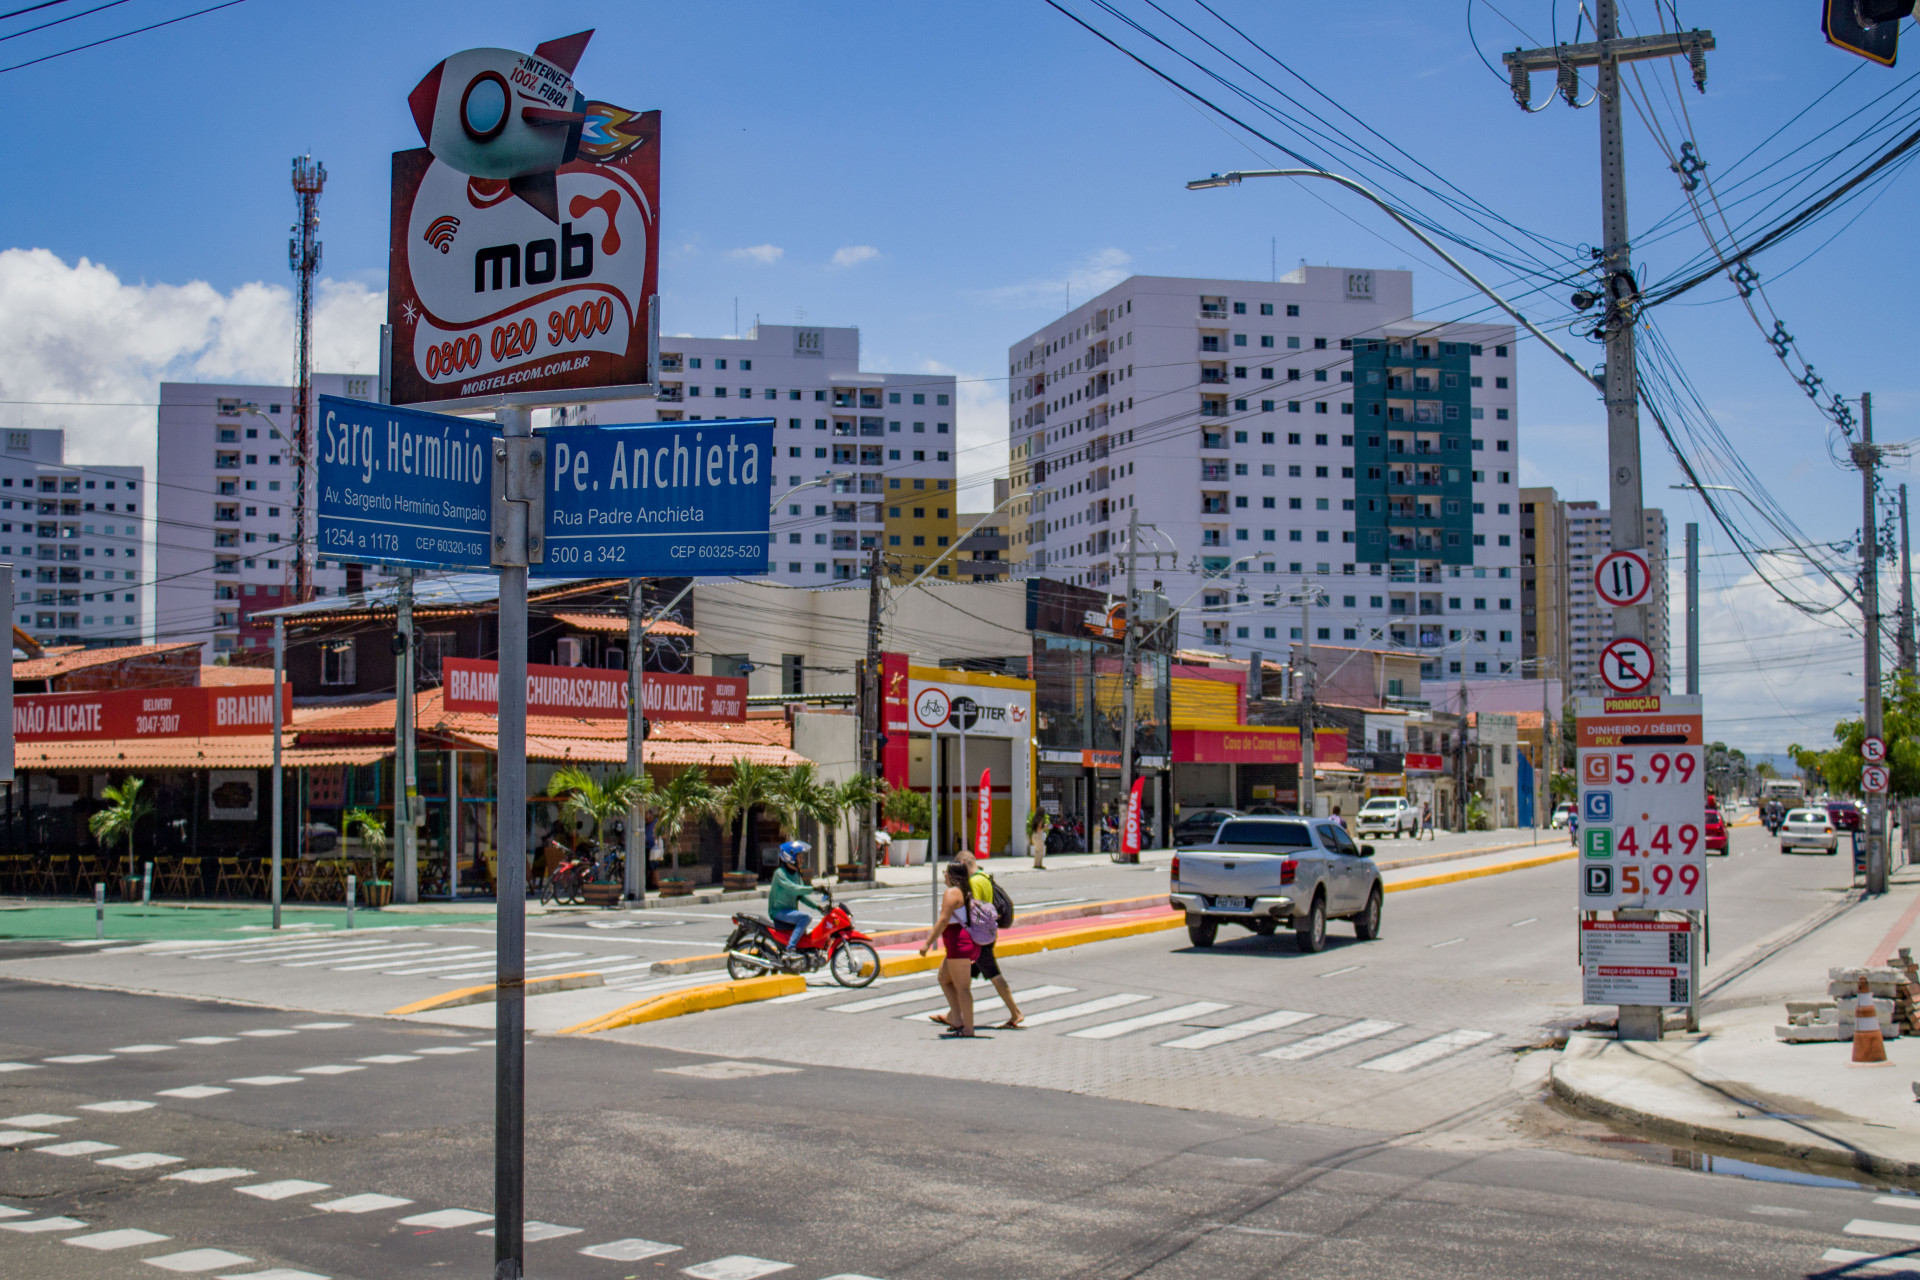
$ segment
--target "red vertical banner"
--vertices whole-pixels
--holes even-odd
[[[983,769],[978,790],[974,853],[977,859],[985,859],[991,856],[992,840],[991,783],[991,769]]]
[[[881,753],[882,775],[890,787],[903,788],[909,786],[909,660],[905,653],[882,652],[880,671],[881,697],[881,733],[887,742]]]
[[[1144,777],[1135,777],[1127,802],[1126,814],[1122,832],[1121,857],[1122,862],[1137,862],[1141,853],[1142,841],[1142,812]]]

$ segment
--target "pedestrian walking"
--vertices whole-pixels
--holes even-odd
[[[1342,810],[1340,805],[1333,805],[1331,811],[1330,816],[1330,820],[1337,825],[1344,829],[1346,828],[1346,822],[1342,815]]]
[[[1422,824],[1425,837],[1430,840],[1436,839],[1433,822],[1432,806],[1430,801],[1423,801],[1422,808]]]
[[[1000,970],[995,953],[999,923],[999,916],[995,901],[995,887],[991,876],[981,871],[975,858],[969,854],[959,859],[965,870],[976,913],[969,929],[980,948],[980,955],[973,961],[970,977],[989,980],[1008,1012],[1008,1018],[997,1026],[1001,1029],[1018,1029],[1024,1024],[1024,1017],[1015,1001],[1009,984]],[[936,1015],[935,1021],[945,1021]]]
[[[919,950],[922,956],[929,954],[937,939],[946,951],[937,976],[949,1006],[948,1029],[942,1033],[942,1038],[971,1038],[975,1035],[970,980],[971,967],[981,951],[968,926],[979,911],[973,902],[967,871],[958,861],[950,861],[945,870],[946,886],[934,928]]]

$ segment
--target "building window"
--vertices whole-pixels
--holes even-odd
[[[356,682],[355,645],[352,639],[326,643],[321,646],[321,683],[327,685],[351,685]]]

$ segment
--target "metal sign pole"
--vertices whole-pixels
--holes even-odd
[[[938,919],[941,894],[940,889],[939,855],[942,836],[942,812],[945,800],[942,775],[941,736],[936,727],[931,734],[929,792],[932,802],[930,806],[928,863],[930,868],[931,904],[930,928]]]
[[[276,616],[273,623],[272,764],[272,819],[270,896],[272,912],[272,929],[278,931],[282,924],[282,869],[284,834],[284,795],[282,754],[284,657],[285,653],[284,619]]]

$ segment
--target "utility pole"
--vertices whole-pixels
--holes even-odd
[[[1874,445],[1870,393],[1861,394],[1862,423],[1860,440],[1851,447],[1851,457],[1862,476],[1861,592],[1865,641],[1864,694],[1865,735],[1876,738],[1883,737],[1880,659],[1880,614],[1878,589],[1877,470],[1881,451]],[[1885,792],[1866,792],[1866,893],[1883,894],[1888,890],[1884,835]]]
[[[1693,521],[1685,525],[1685,556],[1687,661],[1685,691],[1690,696],[1699,695],[1700,659],[1699,605],[1699,525]]]
[[[1120,797],[1123,805],[1130,801],[1134,778],[1136,673],[1137,654],[1136,623],[1138,613],[1136,595],[1137,538],[1139,526],[1137,508],[1130,509],[1127,536],[1126,565],[1126,598],[1124,614],[1122,669],[1122,727]]]
[[[1459,832],[1468,831],[1467,809],[1469,764],[1468,757],[1468,733],[1469,695],[1463,672],[1459,687],[1460,706],[1456,761],[1456,813]]]
[[[629,585],[627,628],[628,705],[627,726],[628,745],[627,772],[633,778],[644,778],[644,737],[646,724],[643,701],[644,578],[633,578]],[[646,807],[643,803],[629,810],[625,846],[624,897],[637,902],[644,900],[648,851],[645,830]]]
[[[413,820],[417,799],[417,780],[415,759],[414,642],[412,619],[413,569],[397,568],[396,629],[393,641],[396,686],[394,808],[394,901],[406,903],[416,902],[418,889],[416,832]]]
[[[1303,816],[1314,817],[1315,724],[1314,709],[1316,665],[1312,655],[1312,636],[1310,617],[1313,589],[1310,583],[1303,583],[1301,598],[1302,617],[1301,759],[1299,767],[1299,810]]]
[[[862,771],[878,783],[883,771],[879,745],[884,721],[881,684],[881,660],[882,552],[877,543],[870,551],[868,566],[868,605],[866,654],[859,671],[860,758]],[[866,878],[870,880],[875,876],[876,849],[875,844],[876,802],[860,805],[857,835],[858,845],[857,859],[866,869]]]
[[[289,264],[296,277],[296,358],[291,449],[294,479],[292,500],[294,523],[291,567],[293,603],[305,603],[311,596],[312,533],[309,527],[308,492],[312,467],[312,333],[316,278],[323,250],[318,237],[317,202],[327,177],[324,167],[307,155],[292,160],[291,177],[299,214],[289,245]]]
[[[1600,317],[1593,335],[1605,339],[1607,359],[1602,383],[1608,414],[1608,485],[1612,550],[1641,551],[1645,538],[1634,331],[1640,294],[1631,263],[1623,131],[1620,62],[1684,56],[1689,62],[1697,91],[1704,92],[1706,77],[1705,53],[1716,46],[1711,32],[1702,30],[1622,39],[1618,29],[1617,0],[1595,0],[1593,13],[1596,41],[1503,54],[1517,103],[1525,110],[1530,105],[1532,71],[1555,71],[1557,91],[1573,106],[1579,105],[1578,68],[1596,68],[1595,103],[1599,106],[1602,243],[1596,254],[1601,266]],[[1663,1034],[1665,1007],[1620,1005],[1616,1032],[1621,1039],[1656,1040]],[[1613,636],[1647,639],[1646,604],[1614,610]]]
[[[275,616],[273,638],[272,732],[272,826],[270,879],[271,925],[276,932],[282,928],[282,881],[284,834],[284,779],[282,758],[285,640],[284,619]]]
[[[1920,652],[1916,651],[1915,621],[1911,585],[1910,542],[1909,532],[1907,484],[1899,485],[1899,501],[1901,544],[1900,618],[1899,627],[1899,669],[1912,678],[1916,673],[1916,662],[1920,660]]]

